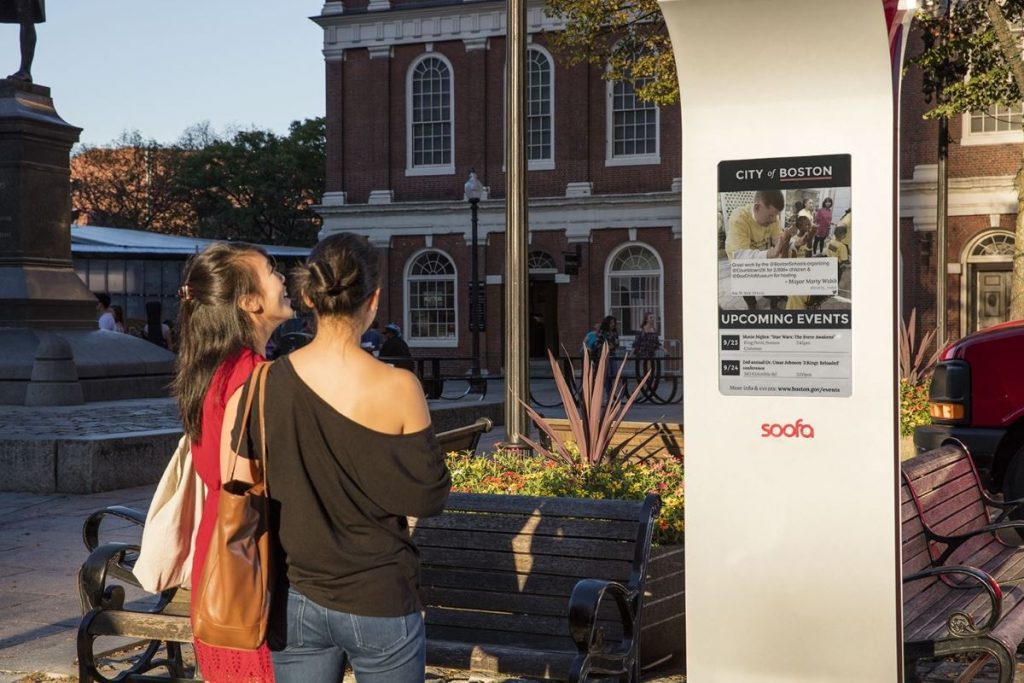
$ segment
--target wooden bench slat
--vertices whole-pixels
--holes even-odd
[[[505,513],[521,514],[525,517],[538,513],[542,516],[593,519],[636,521],[643,502],[628,500],[596,500],[572,498],[520,496],[460,493],[451,495],[446,510],[454,512]],[[528,508],[529,514],[523,514]]]
[[[497,571],[529,573],[532,578],[538,575],[608,577],[617,577],[616,580],[624,580],[629,577],[631,566],[630,562],[544,555],[535,556],[528,553],[514,553],[442,548],[428,548],[421,551],[421,567],[475,568]]]
[[[452,640],[443,640],[444,632],[430,633],[427,644],[427,659],[438,666],[459,669],[479,671],[492,674],[517,674],[540,679],[566,679],[574,655],[565,651],[546,651],[535,648],[518,648],[507,645],[494,645],[480,646],[467,644],[463,639],[472,635],[459,632],[452,633]]]
[[[446,511],[446,513],[435,517],[420,519],[410,518],[410,530],[415,531],[421,529],[433,529],[506,532],[519,533],[524,529],[524,515],[516,515],[459,513]],[[593,538],[596,530],[600,531],[599,537],[604,539],[634,541],[637,534],[637,525],[635,521],[604,520],[597,522],[587,519],[562,518],[558,519],[557,528],[549,528],[548,524],[538,525],[533,534],[570,538]]]
[[[523,595],[546,595],[550,596],[567,595],[571,592],[577,581],[577,577],[567,576],[535,576],[528,573],[498,572],[487,569],[472,569],[461,567],[440,567],[422,566],[420,580],[421,587],[449,587],[456,588],[470,586],[481,590],[504,591],[514,591]]]
[[[484,533],[462,531],[418,529],[412,538],[422,553],[431,556],[437,551],[471,548],[476,550],[508,552],[513,550],[518,553],[527,552],[534,556],[547,555],[610,560],[633,561],[634,544],[612,540],[604,540],[596,536],[589,538],[565,538],[532,534]]]
[[[184,642],[191,640],[192,634],[190,619],[184,616],[173,616],[111,610],[105,610],[96,614],[90,625],[90,632],[96,635],[116,635],[130,638],[149,639],[161,639]]]

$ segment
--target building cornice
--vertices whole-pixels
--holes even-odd
[[[1017,213],[1017,196],[1014,186],[1014,175],[1000,176],[981,176],[950,178],[948,182],[948,216],[1011,214]],[[900,217],[913,219],[914,229],[920,231],[934,231],[936,227],[937,203],[937,173],[935,164],[915,166],[913,178],[900,181]]]
[[[460,40],[476,40],[505,35],[506,10],[504,2],[485,0],[476,2],[462,2],[424,7],[402,7],[370,12],[330,12],[311,18],[324,29],[324,57],[329,61],[340,59],[345,51],[351,49]],[[562,30],[566,24],[563,20],[547,17],[544,2],[530,2],[527,11],[527,29],[529,33]]]
[[[591,231],[600,229],[669,227],[675,237],[679,237],[681,223],[680,194],[673,191],[641,194],[621,194],[566,198],[556,197],[531,199],[529,203],[529,228],[531,232],[564,230],[571,242],[589,240]],[[364,235],[377,245],[388,246],[394,237],[451,234],[460,234],[467,240],[471,239],[470,209],[466,201],[426,201],[375,205],[363,204],[322,204],[314,208],[324,220],[319,238],[337,232],[352,232]],[[478,214],[478,235],[482,240],[492,233],[503,233],[505,228],[505,204],[503,200],[485,200],[480,202]]]

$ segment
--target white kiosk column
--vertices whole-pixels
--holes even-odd
[[[747,0],[662,0],[679,72],[682,109],[682,231],[686,453],[686,557],[687,669],[691,683],[887,682],[900,680],[900,599],[895,367],[894,103],[887,20],[881,0],[751,2]],[[813,218],[827,200],[833,205],[828,236],[816,245]],[[856,214],[856,237],[838,228],[847,209]],[[810,207],[810,228],[798,218],[800,202]]]

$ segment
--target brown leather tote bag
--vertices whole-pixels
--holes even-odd
[[[269,515],[269,505],[266,481],[265,384],[270,361],[257,366],[248,382],[248,394],[238,440],[234,447],[230,481],[224,483],[219,493],[217,519],[201,578],[197,585],[192,620],[194,638],[212,646],[244,650],[257,650],[265,639],[271,601]],[[259,467],[254,469],[255,484],[233,479],[242,441],[247,435],[248,420],[253,400],[257,393],[261,458]]]

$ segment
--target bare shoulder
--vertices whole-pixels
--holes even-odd
[[[430,425],[429,411],[420,381],[416,375],[405,369],[391,367],[384,365],[381,385],[387,387],[387,392],[383,394],[390,409],[395,410],[401,415],[404,433],[410,433],[420,431]]]

